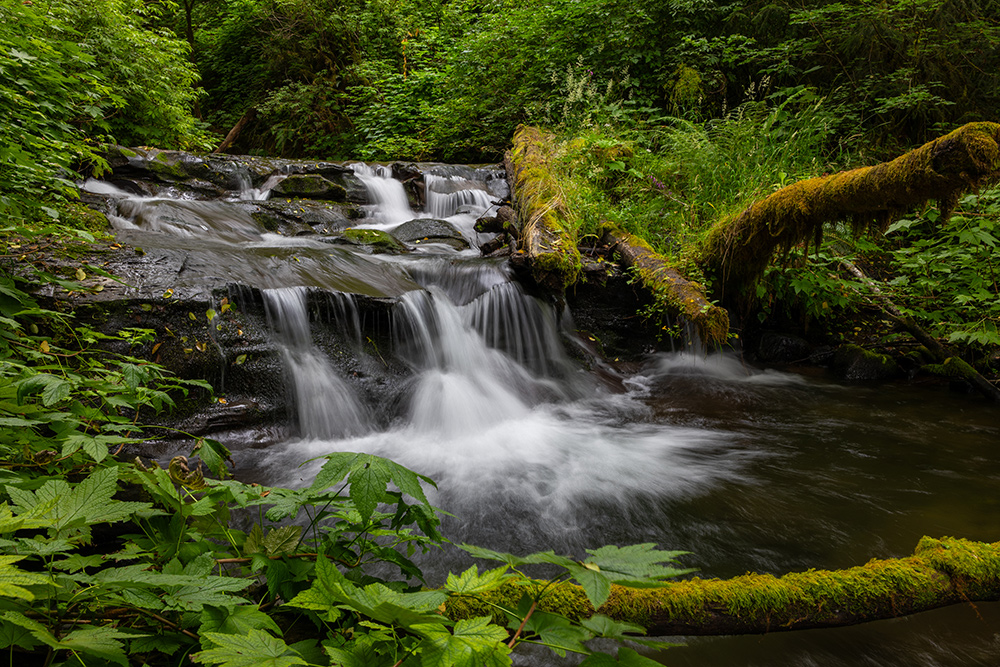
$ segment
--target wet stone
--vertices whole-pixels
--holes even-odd
[[[427,243],[443,243],[459,249],[469,248],[469,243],[455,227],[446,221],[424,218],[407,221],[392,230],[392,235],[404,243],[422,244]]]

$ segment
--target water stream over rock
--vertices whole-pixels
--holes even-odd
[[[500,169],[426,165],[409,168],[405,184],[389,166],[316,166],[340,178],[346,202],[275,201],[280,179],[269,173],[248,174],[213,200],[159,184],[123,188],[91,181],[86,189],[105,198],[122,239],[143,248],[145,265],[169,266],[169,283],[136,270],[122,298],[157,300],[166,288],[177,298],[216,303],[225,293],[246,319],[209,334],[229,366],[226,394],[252,393],[254,401],[275,403],[270,422],[213,434],[233,450],[238,478],[294,486],[308,483],[320,464],[303,462],[334,451],[370,452],[394,459],[439,483],[431,502],[451,513],[443,529],[450,540],[521,553],[544,549],[573,554],[608,543],[655,542],[664,548],[692,550],[685,562],[707,576],[853,566],[875,557],[908,555],[922,534],[996,541],[1000,471],[991,447],[1000,440],[1000,420],[992,408],[960,398],[902,387],[841,387],[816,376],[749,368],[732,356],[655,353],[628,364],[581,363],[575,350],[594,346],[573,329],[573,313],[528,293],[503,261],[480,259],[472,223],[506,191]],[[999,605],[979,605],[979,616],[963,606],[856,628],[760,638],[701,638],[657,656],[668,665],[990,665],[1000,652]],[[402,241],[409,251],[383,253],[346,241],[346,226],[393,232],[424,218],[451,227],[465,240],[465,246],[425,237]],[[421,563],[431,581],[466,563],[462,556],[445,551]],[[266,322],[262,340],[248,342],[251,318]],[[363,202],[352,191],[352,177],[369,193]],[[573,664],[532,655],[529,664]],[[325,218],[307,221],[306,211],[325,207]],[[273,207],[286,204],[275,229]]]

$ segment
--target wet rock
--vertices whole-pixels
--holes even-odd
[[[329,180],[319,174],[292,174],[274,186],[272,194],[283,197],[295,197],[318,200],[346,201],[347,190],[342,186]]]
[[[511,252],[511,248],[508,242],[508,235],[504,234],[498,234],[493,238],[486,242],[480,245],[480,253],[484,256],[488,256],[492,257],[509,255]]]
[[[852,344],[848,344],[840,347],[833,356],[831,368],[841,380],[852,381],[880,381],[892,379],[900,376],[900,370],[896,362],[889,356],[873,352]]]
[[[305,229],[319,231],[337,231],[345,229],[351,225],[353,221],[363,216],[363,212],[353,206],[326,202],[299,199],[291,201],[274,199],[265,201],[248,203],[244,206],[261,225],[270,230],[281,229],[286,233],[292,230],[282,229],[290,225],[295,225],[298,231]]]
[[[812,352],[812,347],[807,341],[794,335],[775,332],[763,332],[758,342],[756,356],[761,361],[771,363],[794,363],[808,360]]]
[[[454,226],[445,221],[426,218],[421,218],[406,222],[392,230],[392,235],[404,243],[412,243],[416,245],[431,243],[442,243],[458,249],[464,249],[469,247],[469,243]]]
[[[381,230],[352,228],[344,230],[338,235],[325,239],[327,242],[363,246],[374,252],[390,252],[395,253],[408,251],[410,248],[391,235]]]

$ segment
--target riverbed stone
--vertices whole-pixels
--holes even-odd
[[[835,353],[832,360],[831,367],[840,379],[848,381],[882,381],[896,378],[900,376],[900,370],[898,364],[888,355],[872,352],[852,343],[841,346]]]
[[[464,249],[469,247],[469,242],[454,226],[445,221],[427,218],[419,218],[404,223],[392,230],[392,235],[404,243],[412,243],[416,245],[431,243],[442,243],[458,249]]]
[[[354,206],[324,201],[297,199],[293,200],[271,199],[265,201],[249,202],[245,204],[252,216],[266,229],[273,231],[280,229],[285,233],[297,233],[305,230],[321,232],[339,231],[348,227],[357,219],[363,216],[363,212]],[[291,225],[295,230],[285,229]]]
[[[318,200],[346,201],[347,190],[342,186],[318,174],[292,174],[273,187],[272,193],[277,196],[284,197],[295,197]]]

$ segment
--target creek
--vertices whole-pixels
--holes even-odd
[[[427,165],[420,212],[389,168],[357,164],[349,167],[368,195],[358,227],[392,232],[418,217],[447,221],[462,239],[417,238],[403,254],[371,254],[366,247],[331,244],[324,230],[288,235],[266,231],[249,209],[282,179],[276,178],[210,200],[178,189],[139,194],[102,182],[88,182],[87,190],[109,198],[110,216],[122,239],[155,254],[185,253],[176,289],[225,284],[238,308],[262,307],[288,418],[212,435],[233,449],[238,479],[292,487],[308,483],[320,464],[303,462],[333,451],[369,452],[390,458],[438,482],[431,502],[452,514],[443,521],[448,539],[518,553],[549,549],[580,556],[585,548],[643,542],[692,552],[682,560],[705,577],[851,567],[877,557],[909,556],[921,535],[995,541],[1000,498],[1000,465],[991,449],[1000,439],[1000,414],[978,399],[904,385],[838,386],[817,369],[798,371],[751,368],[732,355],[653,352],[636,365],[595,373],[571,353],[581,342],[573,327],[573,313],[528,293],[503,260],[480,259],[473,222],[507,191],[499,170]],[[689,638],[654,657],[665,665],[926,666],[952,667],[996,664],[1000,655],[1000,603],[959,606],[850,628],[746,637]],[[469,561],[447,549],[420,562],[431,583]],[[531,654],[525,664],[573,664]],[[388,316],[369,311],[373,299]]]

